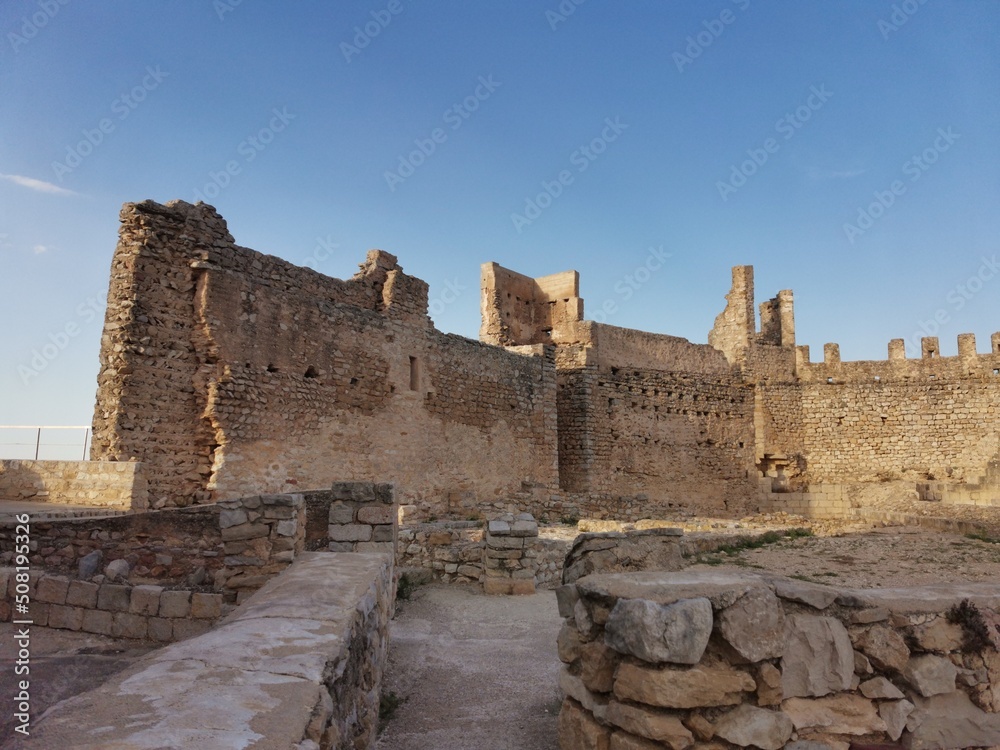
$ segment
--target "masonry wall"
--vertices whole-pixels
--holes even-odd
[[[390,254],[373,250],[354,279],[338,280],[235,245],[221,217],[210,206],[176,202],[163,206],[150,202],[124,206],[120,241],[113,263],[94,425],[93,458],[120,461],[138,459],[145,462],[152,507],[325,486],[344,478],[395,482],[403,503],[416,504],[430,514],[446,510],[449,493],[472,490],[486,501],[529,482],[553,486],[558,482],[554,362],[541,346],[509,351],[436,331],[427,317],[427,285],[405,274]]]
[[[812,483],[905,479],[914,481],[937,480],[974,484],[987,474],[989,463],[1000,458],[1000,432],[998,428],[1000,393],[1000,357],[996,353],[961,357],[902,359],[880,361],[807,363],[800,358],[796,383],[760,384],[758,390],[763,451],[800,456],[802,477]]]
[[[7,501],[29,501],[59,504],[142,509],[146,507],[147,497],[145,474],[141,463],[132,462],[1,460],[0,465],[0,499]]]

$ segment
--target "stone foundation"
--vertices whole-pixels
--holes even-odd
[[[143,509],[147,507],[146,479],[143,464],[138,462],[0,460],[0,500],[46,502],[56,504],[77,505],[132,509]]]
[[[560,659],[566,664],[560,680],[566,697],[559,719],[561,749],[639,750],[701,748],[719,750],[737,748],[836,750],[898,742],[910,750],[937,750],[1000,745],[1000,586],[979,584],[952,585],[892,590],[843,590],[780,577],[694,572],[593,575],[558,590],[560,612],[566,619],[558,641]]]
[[[538,538],[538,524],[530,514],[509,514],[488,522],[485,539],[483,587],[486,594],[535,594],[535,575],[537,571],[537,555],[533,542]]]

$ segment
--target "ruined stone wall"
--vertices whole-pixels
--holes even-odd
[[[559,681],[566,696],[559,719],[560,748],[702,747],[727,748],[839,747],[974,748],[996,746],[1000,733],[1000,589],[990,584],[945,585],[893,590],[845,590],[778,577],[715,572],[594,574],[556,591],[565,623],[558,638],[559,658],[566,664]]]
[[[143,464],[134,462],[1,460],[0,465],[0,500],[44,502],[57,504],[144,509],[147,503],[147,491]]]
[[[102,351],[92,456],[103,460],[144,460],[153,508],[327,485],[342,478],[395,481],[404,500],[433,511],[446,508],[449,492],[473,490],[487,500],[528,482],[556,485],[555,365],[539,346],[526,352],[507,351],[434,330],[427,316],[427,285],[403,273],[392,255],[373,250],[355,277],[343,282],[233,244],[224,221],[210,206],[174,202],[165,206],[147,202],[123,207],[121,237],[114,259]]]

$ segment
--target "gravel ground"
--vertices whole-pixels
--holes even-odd
[[[531,596],[507,597],[486,596],[472,586],[431,585],[417,588],[408,602],[402,602],[392,623],[389,664],[382,694],[394,694],[402,701],[387,724],[376,746],[377,750],[553,750],[558,746],[556,726],[561,697],[558,687],[559,663],[555,643],[561,623],[553,591],[542,591]]]

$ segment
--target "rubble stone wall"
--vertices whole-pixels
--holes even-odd
[[[0,460],[0,500],[44,502],[58,504],[144,509],[147,503],[146,482],[142,463],[134,462]]]
[[[714,572],[655,573],[590,575],[556,591],[565,623],[558,638],[558,654],[565,665],[560,681],[565,697],[558,724],[562,750],[685,748],[846,748],[899,743],[910,750],[994,747],[1000,739],[1000,587],[990,584],[941,585],[909,589],[846,590],[777,577]]]
[[[405,274],[391,254],[372,250],[354,279],[337,280],[236,245],[223,220],[210,206],[176,202],[164,206],[150,202],[124,205],[118,246],[113,260],[94,423],[92,458],[113,461],[142,460],[145,465],[153,508],[328,485],[342,477],[396,482],[406,499],[432,513],[446,511],[448,493],[473,490],[486,501],[527,481],[555,487],[557,460],[554,363],[541,344],[511,351],[436,331],[427,316],[427,283]]]

